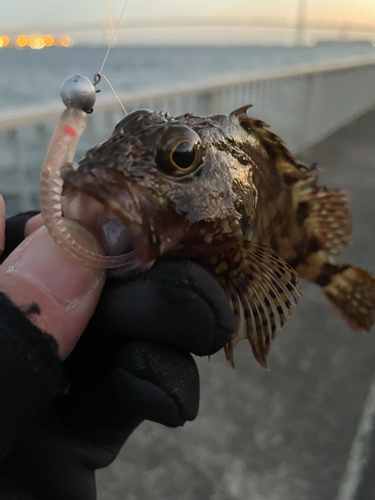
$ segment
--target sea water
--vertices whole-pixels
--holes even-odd
[[[234,74],[291,67],[302,63],[325,62],[331,60],[359,56],[375,56],[375,47],[370,43],[320,43],[313,47],[301,47],[287,48],[283,46],[266,47],[258,46],[212,47],[114,47],[109,55],[104,72],[118,92],[138,91],[148,88],[164,88],[171,87],[175,84],[203,84],[207,79],[217,78],[218,82],[223,77]],[[0,49],[0,111],[11,108],[21,108],[26,106],[41,105],[53,100],[59,100],[59,92],[62,81],[72,74],[80,73],[92,78],[101,66],[106,48],[82,47],[71,48],[46,48],[41,50],[21,49]],[[100,88],[105,92],[111,92],[104,81]]]

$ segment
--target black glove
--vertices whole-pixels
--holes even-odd
[[[23,492],[24,498],[84,500],[96,498],[94,471],[111,463],[130,434],[145,418],[173,427],[195,418],[198,410],[199,398],[199,375],[189,351],[199,355],[211,355],[228,342],[237,325],[226,296],[215,280],[204,270],[192,262],[171,260],[158,263],[149,271],[135,278],[108,280],[95,313],[87,329],[71,355],[65,362],[66,376],[69,383],[69,391],[55,400],[38,419],[24,431],[18,443],[3,462],[0,486],[0,499],[7,498],[7,491]],[[21,235],[26,220],[21,217],[9,223],[15,244],[19,243],[15,234]],[[11,241],[7,229],[7,243]]]

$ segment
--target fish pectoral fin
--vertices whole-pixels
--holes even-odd
[[[365,332],[369,331],[375,321],[375,275],[357,267],[326,264],[317,279],[317,283],[323,286],[324,293],[335,310],[346,322],[354,331]]]
[[[216,260],[212,273],[224,288],[230,298],[234,312],[240,321],[240,326],[230,344],[226,346],[225,353],[229,362],[233,365],[233,349],[240,339],[248,339],[255,358],[263,367],[267,368],[266,358],[272,341],[278,332],[285,324],[300,296],[300,285],[297,273],[273,250],[255,243],[243,240],[240,245],[224,254],[217,255],[211,258],[211,264]]]

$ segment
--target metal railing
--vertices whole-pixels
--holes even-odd
[[[375,106],[375,57],[327,64],[300,66],[296,68],[258,74],[242,74],[216,81],[210,81],[198,86],[182,87],[119,95],[128,111],[139,108],[146,108],[167,111],[175,116],[188,112],[192,112],[201,115],[229,112],[245,104],[254,104],[249,114],[270,124],[272,130],[283,138],[291,152],[297,154],[346,124],[361,114]],[[6,111],[0,118],[0,190],[6,201],[9,214],[38,207],[38,183],[40,167],[56,122],[63,108],[62,103],[54,103],[41,107]],[[77,156],[82,155],[84,151],[107,138],[118,120],[123,117],[123,112],[115,98],[102,96],[98,98],[94,114],[89,116],[87,128],[78,148]]]

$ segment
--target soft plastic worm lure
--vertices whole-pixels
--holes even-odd
[[[140,264],[136,262],[132,253],[116,256],[108,256],[97,254],[86,249],[77,243],[67,230],[62,213],[61,201],[63,182],[60,176],[60,169],[65,165],[73,162],[74,156],[78,142],[86,126],[87,114],[92,112],[96,97],[95,88],[88,78],[80,75],[76,75],[67,79],[63,84],[61,90],[61,97],[67,108],[62,114],[51,141],[42,166],[40,185],[40,198],[41,212],[50,235],[59,246],[72,257],[87,266],[101,268],[112,268],[123,267],[126,272],[137,268]]]

